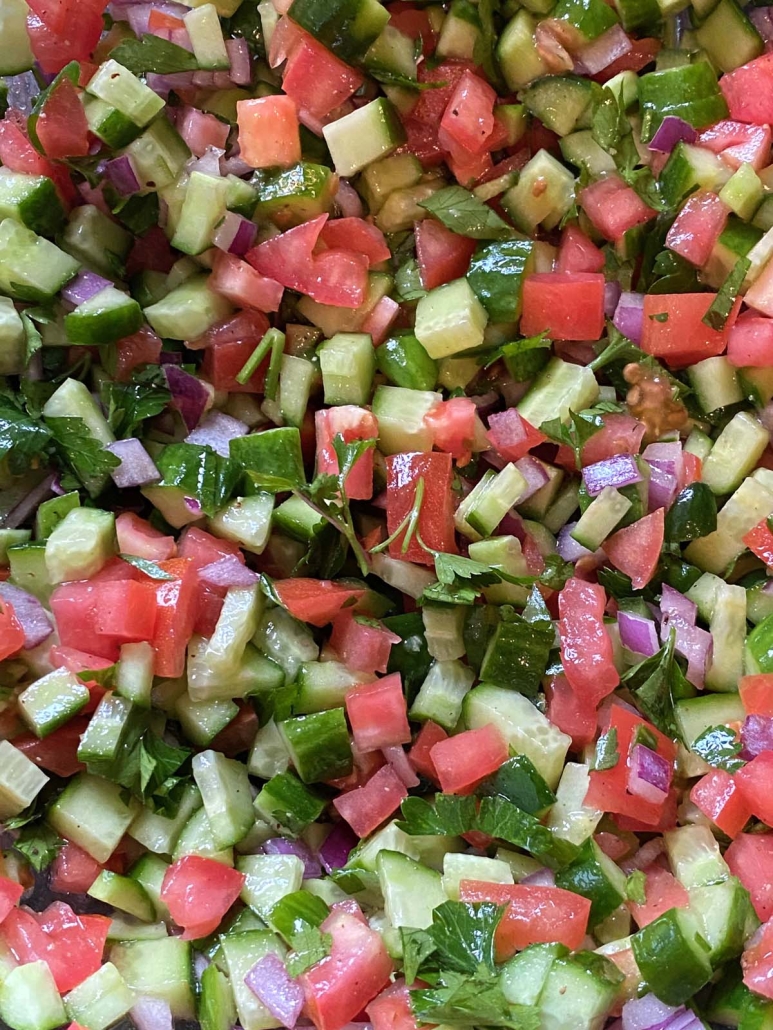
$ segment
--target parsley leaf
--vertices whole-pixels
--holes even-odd
[[[163,739],[148,731],[139,742],[139,790],[143,797],[159,793],[163,796],[169,792],[168,782],[191,754],[190,750],[166,744]]]
[[[454,1026],[500,1026],[520,1030],[538,1030],[541,1024],[538,1008],[531,1006],[511,1005],[503,994],[498,977],[482,969],[471,977],[450,970],[442,973],[434,987],[410,992],[411,1005],[415,1016],[420,1023],[440,1024]]]
[[[578,413],[570,411],[568,423],[564,423],[560,418],[553,419],[543,423],[539,428],[546,435],[555,441],[571,448],[574,452],[577,469],[582,469],[582,448],[589,439],[604,427],[603,414],[622,411],[619,405],[609,402],[602,402],[593,408],[584,410]]]
[[[612,727],[605,733],[600,735],[596,743],[594,756],[590,768],[595,771],[604,771],[616,767],[620,759],[620,754],[618,748],[618,736],[616,727]]]
[[[21,311],[20,315],[25,334],[25,366],[28,365],[32,357],[42,346],[42,337],[40,333],[32,320],[25,311]]]
[[[7,395],[1,395],[0,400],[0,459],[7,457],[10,471],[17,476],[28,471],[32,465],[45,454],[52,435],[51,430],[44,424],[34,419]]]
[[[403,821],[398,824],[399,828],[410,835],[447,835],[456,836],[471,830],[476,822],[476,800],[472,795],[465,796],[436,794],[434,807],[425,799],[414,796],[406,797],[401,806]]]
[[[746,257],[739,257],[732,269],[724,281],[702,320],[704,324],[719,332],[724,328],[750,267],[750,260]]]
[[[629,669],[621,678],[621,686],[627,687],[633,695],[639,708],[648,719],[662,732],[675,739],[680,738],[674,712],[674,684],[683,676],[675,657],[675,634],[672,630],[668,640],[657,653]]]
[[[119,557],[124,561],[136,568],[152,579],[157,580],[173,580],[175,577],[161,568],[156,562],[129,554],[120,553]]]
[[[441,189],[424,200],[419,202],[419,206],[429,211],[444,225],[455,233],[475,239],[488,240],[509,239],[514,235],[514,231],[495,211],[469,191],[457,185]]]
[[[493,973],[495,969],[494,948],[494,935],[506,907],[489,902],[476,903],[445,901],[432,911],[432,924],[428,931],[435,945],[439,964],[445,969],[449,968],[459,972],[474,974],[483,965]]]
[[[426,930],[401,927],[400,931],[403,959],[403,973],[406,983],[410,985],[415,982],[418,972],[422,965],[437,949],[432,935]]]
[[[14,848],[25,856],[35,870],[39,872],[47,868],[54,860],[65,842],[50,826],[43,822],[36,822],[23,828],[14,844]]]
[[[713,767],[733,774],[745,765],[744,761],[738,757],[742,749],[742,745],[736,734],[726,726],[721,725],[708,728],[692,743],[691,750],[697,754]]]
[[[427,290],[423,289],[417,260],[409,257],[398,269],[395,275],[395,298],[401,302],[407,302],[416,301],[427,295]]]
[[[487,368],[501,358],[511,358],[518,357],[530,351],[543,349],[549,350],[552,345],[547,333],[543,332],[534,336],[508,342],[498,347],[493,351],[480,355],[478,362]]]
[[[497,582],[499,577],[491,567],[463,556],[440,552],[434,554],[436,575],[440,583],[451,585],[455,584],[458,579],[470,580],[481,586],[490,585]]]
[[[105,486],[111,470],[121,464],[118,456],[105,449],[102,444],[92,433],[83,419],[75,417],[50,417],[45,417],[45,423],[53,436],[57,451],[78,481],[83,485],[91,496],[97,496]]]
[[[175,44],[156,36],[146,34],[140,39],[124,39],[112,50],[111,57],[136,75],[142,75],[148,72],[164,75],[197,70],[199,66],[195,56],[187,50]]]
[[[625,888],[625,892],[627,900],[640,905],[646,904],[646,874],[641,870],[634,870],[627,878]]]
[[[330,954],[332,943],[332,936],[309,924],[305,923],[302,929],[292,935],[290,939],[292,950],[286,961],[287,971],[291,977],[297,977]]]
[[[119,439],[136,435],[136,429],[143,421],[164,411],[171,399],[171,395],[162,370],[157,367],[151,367],[134,374],[129,382],[108,382],[103,385],[102,397],[107,409],[109,424]]]

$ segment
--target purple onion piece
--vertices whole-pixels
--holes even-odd
[[[189,173],[196,172],[212,177],[217,178],[221,177],[220,165],[220,161],[226,151],[213,147],[209,146],[201,157],[190,159],[186,164],[186,169]]]
[[[514,464],[526,481],[526,488],[518,499],[518,503],[524,502],[549,482],[549,476],[543,464],[537,459],[530,455],[526,455],[522,458],[517,460]]]
[[[267,954],[253,966],[244,978],[245,983],[271,1014],[282,1026],[292,1030],[300,1017],[304,1002],[304,993],[302,987],[289,976],[284,964],[276,954]]]
[[[579,50],[577,54],[577,59],[582,65],[587,75],[596,75],[621,57],[630,52],[632,48],[632,42],[620,24],[615,24],[591,42]]]
[[[200,580],[212,586],[229,588],[234,587],[244,588],[253,586],[259,579],[259,575],[245,565],[234,555],[227,555],[222,558],[200,569],[198,574]]]
[[[24,650],[34,648],[48,638],[53,633],[53,628],[46,610],[38,599],[24,590],[7,582],[1,582],[0,587],[0,598],[12,606],[16,616],[25,633]]]
[[[420,781],[414,770],[410,764],[407,754],[402,746],[390,746],[382,749],[383,756],[406,787],[410,788],[418,786]]]
[[[621,294],[621,288],[619,283],[615,281],[605,283],[604,300],[604,310],[605,316],[611,319],[614,315],[620,300]]]
[[[665,472],[656,466],[651,466],[651,473],[648,485],[648,509],[651,513],[659,508],[668,508],[672,505],[678,491],[678,480],[675,475]]]
[[[629,1000],[623,1005],[622,1014],[623,1030],[660,1030],[670,1019],[684,1011],[682,1006],[678,1007],[668,1006],[653,994],[647,994],[640,998]]]
[[[5,81],[8,87],[7,101],[9,106],[27,116],[31,114],[36,99],[40,93],[41,89],[33,71],[28,71],[12,76],[6,77]]]
[[[325,872],[329,873],[336,869],[344,868],[353,849],[360,841],[347,824],[341,822],[335,824],[319,851],[320,860]]]
[[[173,365],[164,365],[164,371],[172,397],[172,404],[179,412],[189,432],[195,429],[199,423],[210,400],[210,392],[197,377]]]
[[[257,225],[236,212],[227,212],[212,239],[213,245],[224,252],[242,256],[253,247],[257,233]]]
[[[655,622],[640,615],[622,610],[619,610],[617,618],[621,642],[623,646],[634,652],[649,657],[658,652],[660,646]]]
[[[169,1003],[163,999],[145,996],[137,999],[129,1013],[133,1022],[138,1030],[173,1030],[174,1022]]]
[[[560,531],[557,540],[557,553],[566,561],[575,562],[584,557],[592,556],[593,552],[576,541],[570,534],[578,523],[567,523]]]
[[[121,196],[129,196],[140,191],[140,182],[130,155],[124,154],[104,163],[104,173],[106,177]]]
[[[655,751],[642,744],[637,744],[632,750],[629,760],[627,787],[631,793],[655,804],[661,804],[667,797],[671,784],[673,769],[670,763]]]
[[[665,582],[662,587],[660,607],[662,614],[668,618],[671,625],[679,624],[687,626],[694,626],[697,618],[697,605],[683,594]]]
[[[62,299],[76,306],[80,305],[107,288],[113,286],[112,282],[88,270],[81,270],[61,291]]]
[[[589,495],[594,497],[607,487],[619,488],[641,482],[642,477],[634,456],[630,454],[618,454],[585,467],[582,472],[583,479]]]
[[[231,440],[248,434],[249,428],[246,424],[237,419],[218,411],[212,411],[207,414],[196,428],[186,438],[186,442],[210,447],[223,457],[228,457],[230,453],[229,445]]]
[[[634,343],[640,346],[643,330],[643,313],[644,295],[638,293],[622,292],[612,320],[615,328]]]
[[[650,150],[666,153],[670,153],[679,141],[692,144],[697,140],[697,133],[694,127],[684,120],[676,116],[668,115],[663,120],[648,146]]]
[[[130,438],[109,444],[106,449],[119,457],[121,464],[111,470],[111,476],[115,484],[121,489],[144,486],[160,480],[160,473],[152,459],[140,441],[134,438]]]
[[[300,839],[292,840],[285,838],[272,838],[263,843],[263,851],[267,854],[296,855],[304,864],[304,879],[317,878],[322,875],[320,863],[308,845]]]
[[[236,85],[247,86],[251,84],[252,78],[251,58],[248,43],[242,38],[234,38],[226,40],[226,49],[228,53],[230,64],[229,78]]]
[[[14,529],[20,527],[37,509],[40,504],[51,496],[53,492],[53,484],[56,477],[52,474],[47,476],[27,493],[10,511],[0,519],[1,528]]]
[[[752,757],[756,757],[764,751],[773,751],[773,717],[756,714],[751,714],[746,717],[741,730],[741,738],[744,750]]]
[[[555,886],[555,872],[547,867],[530,874],[520,881],[523,885],[542,886]]]

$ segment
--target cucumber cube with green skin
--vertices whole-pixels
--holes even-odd
[[[11,171],[3,166],[0,170],[0,218],[11,217],[35,233],[45,236],[53,236],[63,228],[65,221],[64,209],[51,179],[45,176],[35,176]]]
[[[289,854],[245,855],[237,860],[237,869],[245,875],[246,879],[240,895],[241,899],[263,919],[268,921],[273,908],[285,897],[301,890],[304,872],[304,863],[297,855]]]
[[[225,319],[232,313],[232,307],[229,301],[209,288],[207,275],[194,275],[172,290],[163,298],[145,309],[145,316],[156,333],[164,338],[179,340],[194,339],[204,333],[216,323]]]
[[[79,418],[84,422],[91,435],[104,445],[115,442],[115,437],[100,408],[85,383],[68,377],[56,390],[46,402],[43,408],[43,417],[48,418]]]
[[[213,535],[235,542],[251,553],[260,554],[264,551],[269,538],[274,498],[273,493],[260,493],[247,497],[237,497],[212,517],[208,524]]]
[[[668,832],[664,835],[668,857],[674,876],[690,892],[693,888],[724,881],[730,876],[730,870],[720,852],[719,846],[708,826],[696,824],[683,826]]]
[[[41,739],[51,733],[70,719],[88,703],[90,696],[88,689],[75,675],[63,668],[55,670],[32,683],[19,695],[18,702],[21,716],[35,734]]]
[[[43,602],[47,603],[54,588],[48,576],[45,563],[45,543],[34,543],[11,545],[8,550],[8,558],[11,574],[11,580],[14,584],[23,588]]]
[[[0,986],[0,1018],[14,1030],[53,1030],[66,1021],[65,1009],[48,965],[45,961],[40,960],[21,965],[9,972]]]
[[[434,359],[446,357],[479,347],[482,343],[488,317],[486,310],[478,299],[467,279],[461,278],[436,288],[420,299],[416,310],[415,335],[430,357]]]
[[[213,963],[206,968],[201,977],[201,991],[198,1003],[197,1016],[202,1030],[229,1030],[238,1022],[234,996],[228,977]]]
[[[678,1006],[687,1001],[708,982],[712,974],[708,946],[702,937],[697,919],[688,909],[673,908],[669,910],[632,936],[631,943],[633,954],[643,978],[655,995],[668,1005]]]
[[[244,838],[254,822],[254,813],[247,769],[243,764],[212,750],[206,750],[194,756],[192,765],[194,780],[199,788],[215,842],[219,848],[229,847]]]
[[[530,11],[522,8],[515,13],[500,36],[497,46],[497,56],[507,85],[513,92],[517,92],[536,79],[549,73],[549,69],[542,59],[536,46],[535,35],[537,20]]]
[[[12,300],[6,297],[0,297],[0,375],[20,374],[24,372],[27,363],[25,326]]]
[[[389,19],[388,11],[376,0],[362,0],[354,5],[348,0],[293,0],[291,18],[318,39],[347,63],[363,57],[368,49],[384,29]]]
[[[592,952],[579,952],[569,956],[556,958],[549,970],[539,998],[540,1025],[543,1030],[563,1030],[570,1025],[578,1030],[592,1030],[603,1025],[618,997],[624,976],[611,960]]]
[[[174,1019],[193,1019],[195,1011],[191,970],[192,954],[190,942],[177,937],[168,937],[159,939],[124,942],[113,946],[108,957],[121,974],[127,985],[138,996],[147,996],[160,999],[169,1003]]]
[[[171,123],[167,118],[158,118],[137,138],[128,143],[124,151],[131,158],[140,186],[140,195],[169,187],[177,178],[191,154],[187,145]]]
[[[290,770],[276,775],[265,784],[255,800],[255,807],[258,813],[266,819],[293,834],[297,834],[319,818],[326,805],[326,801],[307,787]]]
[[[131,823],[139,807],[134,800],[127,804],[122,799],[123,789],[118,785],[92,775],[81,773],[69,781],[67,787],[48,810],[47,821],[62,836],[78,845],[101,864],[108,860]]]
[[[441,875],[437,872],[401,853],[385,849],[379,852],[376,859],[376,868],[380,887],[384,900],[385,914],[392,927],[411,927],[424,929],[432,924],[432,910],[447,900],[447,896]]]
[[[141,128],[130,117],[99,98],[84,94],[83,99],[84,110],[89,130],[110,147],[115,148],[121,147],[131,143],[141,133]]]
[[[80,506],[80,497],[77,490],[51,498],[40,505],[36,513],[36,536],[42,540],[46,539],[72,509]]]
[[[589,924],[593,926],[602,921],[625,901],[625,874],[598,846],[592,839],[585,842],[578,856],[571,863],[556,873],[556,885],[581,895],[591,901]]]
[[[151,922],[155,917],[155,908],[150,898],[141,884],[134,879],[114,873],[108,870],[102,870],[86,893],[91,897],[104,902],[145,922]]]
[[[352,176],[373,162],[388,155],[405,141],[405,133],[396,111],[388,99],[381,97],[325,126],[323,132],[337,173],[342,176]]]
[[[599,387],[591,368],[570,364],[559,358],[552,358],[534,382],[527,393],[517,406],[519,412],[523,418],[536,428],[553,418],[558,417],[564,422],[568,420],[571,412],[579,412],[593,405],[599,397]]]
[[[32,53],[26,23],[28,8],[24,0],[7,0],[0,9],[0,34],[4,42],[2,55],[0,59],[0,76],[12,76],[30,70],[33,66],[34,59]]]
[[[437,382],[438,369],[437,362],[429,356],[414,334],[409,332],[400,332],[390,337],[376,349],[375,353],[378,370],[389,379],[394,386],[420,390],[433,390]]]
[[[467,280],[493,322],[516,322],[520,316],[522,284],[525,276],[533,268],[534,241],[524,238],[483,242],[478,245],[470,263]]]
[[[137,332],[143,323],[142,311],[137,301],[114,287],[109,286],[78,306],[64,317],[65,330],[71,343],[80,345],[93,346],[118,340]]]
[[[232,933],[221,938],[221,946],[235,999],[239,1023],[243,1030],[270,1030],[278,1025],[278,1021],[263,1004],[245,982],[245,977],[259,960],[269,954],[274,954],[283,959],[287,949],[273,932],[262,930],[252,930],[242,933]]]
[[[338,333],[318,347],[317,353],[323,382],[325,404],[331,405],[362,405],[368,402],[371,392],[376,362],[372,339],[368,333]]]
[[[178,221],[171,245],[186,254],[196,255],[207,249],[211,244],[215,229],[225,215],[227,208],[228,182],[223,178],[219,178],[193,171],[189,177]]]
[[[146,126],[164,107],[164,100],[125,67],[112,59],[107,59],[97,70],[86,86],[87,93],[98,98],[121,112],[140,127]]]
[[[115,517],[113,513],[93,508],[75,508],[70,511],[65,518],[53,531],[46,541],[45,558],[49,578],[52,583],[60,583],[72,580],[87,579],[96,574],[117,551],[115,531]]]
[[[592,99],[591,83],[588,79],[572,75],[549,76],[534,83],[524,94],[524,104],[532,115],[539,118],[550,130],[563,137],[577,129],[588,128]],[[608,13],[614,25],[615,19],[610,7],[602,0],[596,0],[598,6]]]
[[[739,412],[732,418],[719,435],[703,466],[701,478],[717,495],[728,494],[739,487],[743,479],[752,472],[769,442],[769,434],[758,419],[748,412]]]
[[[278,724],[294,766],[303,783],[323,782],[347,775],[352,771],[352,753],[344,708],[334,708],[329,710],[300,716],[283,721]]]
[[[459,661],[451,660],[433,663],[414,700],[409,713],[412,720],[422,722],[431,720],[450,732],[458,724],[464,698],[471,688],[475,677],[472,670]]]
[[[203,808],[196,811],[190,818],[182,830],[172,853],[172,858],[174,862],[187,855],[192,855],[207,858],[229,867],[233,867],[234,859],[233,847],[222,847],[216,842],[205,810]]]
[[[251,182],[257,187],[258,200],[254,212],[255,217],[272,221],[279,229],[286,230],[330,211],[334,202],[336,180],[330,169],[323,165],[303,161],[286,169],[267,169],[256,172]]]
[[[425,421],[425,415],[441,401],[442,394],[430,391],[422,391],[400,387],[378,386],[372,399],[372,411],[378,421],[379,449],[386,455],[417,451],[426,452],[433,450],[433,436]]]
[[[0,819],[6,819],[17,815],[32,803],[50,778],[18,749],[8,741],[0,741]]]
[[[641,139],[645,144],[651,141],[664,118],[670,115],[679,117],[699,129],[727,117],[727,105],[721,93],[715,72],[710,63],[700,61],[695,63],[648,73],[639,77],[639,96],[642,115]]]
[[[4,218],[0,224],[0,285],[5,292],[21,300],[44,302],[52,299],[67,282],[74,277],[80,267],[79,262],[53,243],[29,230],[11,218]]]
[[[90,268],[110,279],[114,279],[122,274],[124,262],[133,243],[133,235],[112,220],[95,206],[87,204],[75,209],[70,216],[61,239],[63,249]]]
[[[135,997],[118,970],[111,962],[107,962],[69,993],[65,1001],[68,1018],[90,1030],[107,1030],[126,1015],[135,1002]]]
[[[521,172],[518,183],[506,192],[502,199],[502,205],[518,227],[525,232],[532,233],[540,225],[547,229],[555,228],[574,203],[575,179],[571,172],[545,150],[539,150]],[[547,186],[541,191],[534,188],[539,184]]]
[[[570,953],[564,945],[557,943],[542,943],[529,946],[509,960],[503,968],[501,976],[501,986],[506,999],[513,1004],[536,1005],[551,969],[557,959],[565,957]]]
[[[230,455],[233,461],[244,469],[259,489],[274,493],[291,490],[306,483],[299,431],[296,427],[281,427],[233,439],[230,444]]]

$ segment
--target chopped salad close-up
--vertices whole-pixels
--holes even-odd
[[[773,8],[727,0],[189,0],[0,0],[0,926],[0,1026],[14,1030],[171,1030],[187,1023],[203,1030],[454,1030],[773,1030]]]

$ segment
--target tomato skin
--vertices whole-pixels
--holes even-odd
[[[603,416],[603,427],[586,441],[581,452],[583,466],[595,463],[618,454],[637,454],[640,450],[645,430],[643,423],[627,414],[611,412]],[[574,458],[572,454],[572,468],[574,468]]]
[[[25,632],[15,613],[13,606],[8,602],[3,600],[0,604],[0,660],[7,658],[22,649],[25,639]]]
[[[748,821],[751,814],[732,776],[722,769],[713,769],[693,785],[690,794],[690,799],[696,807],[732,840],[736,838]]]
[[[602,549],[613,565],[631,578],[634,589],[643,589],[653,577],[663,548],[664,536],[665,508],[659,508],[629,526],[617,531],[602,544]]]
[[[340,1030],[351,1021],[388,985],[393,966],[379,933],[370,928],[357,910],[358,914],[337,908],[322,922],[320,930],[333,936],[330,954],[301,975],[299,979],[304,991],[307,1011],[318,1030]]]
[[[548,438],[521,416],[517,409],[513,407],[501,412],[492,413],[488,418],[489,428],[486,435],[492,446],[505,461],[517,461],[535,447],[544,442]]]
[[[404,34],[415,40],[420,38],[422,42],[422,53],[424,57],[430,56],[436,47],[437,34],[434,30],[426,10],[422,8],[418,8],[412,3],[405,0],[396,0],[388,6],[391,24]]]
[[[741,699],[747,714],[759,714],[773,717],[773,674],[752,674],[741,677],[739,681],[739,691]]]
[[[356,744],[361,753],[410,742],[411,732],[407,715],[407,704],[403,691],[400,673],[393,673],[373,682],[355,687],[346,694],[345,706]]]
[[[333,805],[358,836],[362,838],[367,836],[391,815],[408,795],[407,789],[388,764],[377,770],[367,783],[338,797],[333,801]]]
[[[560,942],[572,950],[579,950],[585,937],[591,906],[590,900],[572,892],[558,887],[519,884],[511,885],[472,880],[462,880],[459,886],[460,900],[467,902],[490,901],[507,907],[495,933],[496,958],[498,962],[504,961],[531,944]]]
[[[417,529],[424,543],[431,549],[457,554],[453,518],[453,502],[451,489],[452,473],[452,459],[450,454],[413,452],[387,456],[387,528],[390,535],[396,531],[414,505],[416,486],[420,478],[424,478],[424,491]],[[406,552],[402,552],[403,533],[389,545],[389,556],[431,566],[434,560],[415,539],[411,540]]]
[[[46,74],[57,74],[71,61],[88,61],[99,42],[103,26],[102,11],[83,10],[79,9],[77,17],[59,33],[55,32],[35,14],[30,12],[27,18],[27,30],[34,56]]]
[[[118,381],[124,382],[129,380],[134,369],[145,364],[158,364],[163,345],[162,341],[149,326],[144,326],[136,333],[114,343],[115,355],[116,377]]]
[[[487,144],[494,129],[494,107],[497,97],[495,91],[483,78],[466,69],[456,84],[441,118],[439,130],[439,142],[458,160],[464,160],[490,149]]]
[[[324,214],[290,229],[260,244],[247,253],[246,258],[262,275],[274,278],[287,288],[304,292],[311,274],[312,254],[328,216]]]
[[[330,647],[351,671],[375,674],[386,672],[392,645],[399,642],[401,638],[381,625],[357,622],[352,611],[343,608],[333,621],[333,631],[329,640]]]
[[[735,773],[735,783],[743,799],[753,815],[770,826],[773,821],[773,797],[770,790],[771,776],[773,776],[773,751],[763,751]]]
[[[119,549],[121,553],[134,555],[154,561],[164,560],[175,556],[177,551],[176,542],[172,536],[166,536],[156,529],[146,520],[131,512],[122,512],[116,519],[116,533]]]
[[[71,990],[100,968],[111,919],[103,916],[76,916],[68,904],[55,902],[38,915],[22,909],[13,908],[3,923],[3,935],[14,956],[22,963],[40,960],[47,961],[60,994]]]
[[[403,978],[399,978],[367,1005],[366,1011],[374,1030],[418,1030],[418,1025],[412,1011],[409,992]]]
[[[75,717],[43,739],[38,739],[33,733],[25,733],[13,739],[13,744],[33,762],[41,768],[62,777],[69,777],[86,768],[77,758],[77,752],[81,737],[88,723],[83,717]]]
[[[525,278],[523,286],[523,303],[520,327],[521,333],[528,338],[545,331],[551,340],[599,340],[604,330],[604,301],[605,279],[602,273],[547,272],[531,274]]]
[[[208,282],[210,288],[225,297],[234,305],[243,308],[251,308],[261,312],[278,312],[285,288],[274,280],[261,275],[245,261],[233,254],[218,251],[215,257],[212,274]]]
[[[334,249],[350,249],[362,254],[367,258],[371,268],[391,258],[391,253],[381,230],[376,226],[359,217],[342,217],[330,220],[325,224],[320,235],[320,240],[326,247]]]
[[[428,219],[416,223],[414,227],[417,257],[422,285],[429,290],[466,275],[476,245],[474,240],[459,235],[448,229],[439,222]]]
[[[196,526],[188,526],[181,535],[179,542],[179,557],[187,559],[191,562],[193,568],[198,570],[225,557],[236,556],[240,562],[244,563],[244,556],[237,544],[222,538],[218,538]]]
[[[689,893],[669,871],[656,864],[645,870],[646,877],[644,891],[646,900],[643,905],[628,901],[628,906],[639,928],[648,925],[665,912],[672,908],[686,908],[689,904]]]
[[[672,367],[681,368],[708,357],[719,355],[725,351],[729,334],[735,322],[740,306],[740,297],[736,302],[723,330],[715,330],[704,324],[702,320],[714,299],[714,294],[683,293],[677,294],[645,295],[641,349],[646,353],[665,360]],[[668,317],[664,320],[658,320],[664,315]]]
[[[751,125],[729,120],[723,120],[700,133],[696,142],[699,146],[704,147],[719,155],[724,163],[735,170],[745,163],[751,164],[757,172],[770,162],[771,130],[769,125]]]
[[[551,677],[546,686],[546,696],[548,703],[548,716],[551,722],[563,732],[571,736],[574,749],[580,750],[590,744],[595,739],[597,723],[595,710],[585,703],[574,691],[565,675],[560,674]]]
[[[763,519],[742,538],[743,543],[761,560],[767,565],[773,565],[773,533],[768,526],[767,519]]]
[[[761,921],[766,922],[773,916],[773,835],[768,834],[740,834],[731,844],[724,855],[732,874],[737,877],[750,894],[754,909]]]
[[[47,98],[40,113],[35,129],[42,148],[50,159],[61,159],[88,155],[89,150],[89,131],[85,113],[78,91],[68,78],[63,77]]]
[[[156,585],[151,581],[141,582],[129,580],[101,583],[96,586],[97,595],[95,619],[95,628],[97,632],[114,640],[125,642],[145,641],[152,639],[156,620]]]
[[[364,596],[365,591],[361,589],[353,589],[337,582],[308,578],[298,577],[284,580],[276,583],[275,588],[282,604],[297,619],[321,627],[331,622],[343,607],[359,600]]]
[[[666,247],[684,258],[697,267],[701,267],[707,263],[714,247],[727,222],[729,210],[716,194],[710,191],[702,191],[689,197],[674,221],[666,236]]]
[[[69,210],[78,196],[68,173],[63,166],[55,164],[39,153],[33,146],[28,137],[25,117],[11,108],[0,122],[0,162],[12,171],[36,175],[46,175],[52,179],[63,202]]]
[[[255,168],[288,167],[300,161],[301,151],[298,116],[296,102],[288,95],[269,96],[237,101],[237,114],[239,145],[242,159]]]
[[[24,891],[24,887],[16,881],[4,876],[0,876],[0,925],[5,920],[10,913],[17,905]]]
[[[484,778],[497,770],[509,757],[508,746],[501,733],[494,725],[489,724],[477,729],[467,730],[439,742],[431,748],[430,755],[444,793],[467,794]]]
[[[580,191],[579,200],[585,212],[597,230],[607,239],[616,242],[630,229],[637,225],[645,223],[655,217],[656,212],[651,208],[628,186],[616,175],[610,175],[591,184]]]
[[[752,946],[747,948],[741,957],[741,963],[743,971],[743,983],[752,991],[767,998],[773,999],[773,926],[769,923],[763,928],[762,937]]]
[[[67,841],[55,858],[51,868],[50,887],[56,893],[70,893],[81,894],[86,892],[94,882],[103,867],[91,856],[76,845]]]
[[[236,377],[253,352],[260,338],[254,340],[248,339],[223,342],[207,349],[201,367],[201,374],[208,379],[216,389],[230,392],[255,393],[262,391],[265,376],[268,366],[268,357],[245,384],[238,383]]]
[[[568,225],[563,231],[557,257],[556,270],[560,272],[574,272],[597,273],[603,270],[605,263],[605,258],[602,252],[578,226]]]
[[[597,584],[587,583],[576,578],[570,578],[559,595],[559,608],[560,618],[558,626],[564,672],[572,688],[578,696],[594,707],[618,686],[619,676],[614,665],[611,640],[603,622],[606,599],[605,589]]]
[[[207,936],[216,930],[228,910],[238,898],[246,879],[245,875],[212,859],[196,855],[186,855],[176,861],[166,869],[160,893],[161,900],[166,904],[173,920],[185,930],[181,939],[192,940]]]
[[[86,581],[77,581],[59,585],[53,592],[50,601],[51,610],[54,616],[61,644],[65,647],[83,650],[114,663],[119,657],[119,646],[117,641],[98,632],[96,628],[96,617],[97,591],[95,585]]]
[[[152,642],[156,654],[155,673],[160,676],[175,677],[183,675],[185,668],[186,648],[192,633],[196,615],[197,574],[189,559],[177,558],[158,563],[160,567],[174,576],[173,580],[159,582],[156,588],[157,615],[154,636]]]
[[[737,320],[728,337],[727,357],[730,364],[736,367],[770,367],[773,363],[773,319],[746,315]]]
[[[339,475],[338,457],[333,446],[335,437],[340,434],[346,444],[357,440],[376,439],[378,435],[378,425],[376,419],[367,409],[353,405],[341,405],[315,412],[316,454],[317,474]],[[374,448],[370,448],[361,455],[349,472],[344,483],[344,491],[348,499],[367,500],[372,497],[373,487]]]
[[[362,73],[346,64],[310,35],[304,32],[301,40],[291,50],[283,73],[283,89],[288,96],[293,98],[299,109],[321,119],[340,106],[365,82]]]
[[[437,743],[448,738],[447,732],[440,725],[428,720],[422,727],[415,741],[408,754],[409,762],[418,775],[439,785],[437,771],[431,757],[431,749]]]
[[[773,120],[773,55],[766,53],[722,76],[720,80],[720,87],[727,103],[731,119],[745,123],[769,125]]]

